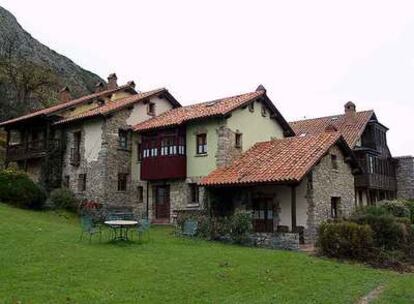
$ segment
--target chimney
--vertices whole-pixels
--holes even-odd
[[[127,84],[128,86],[134,89],[135,89],[136,85],[134,81],[130,80],[132,81],[128,81]]]
[[[101,92],[105,90],[105,84],[102,82],[98,82],[95,86],[95,93],[97,93]]]
[[[108,84],[107,86],[109,90],[115,89],[118,88],[117,79],[117,77],[115,73],[113,73],[109,75],[107,79],[108,79]]]
[[[64,88],[60,90],[58,96],[59,94],[59,101],[62,103],[68,102],[68,101],[72,100],[72,99],[69,88],[68,87],[64,87]]]
[[[344,107],[345,107],[345,111],[346,119],[353,119],[355,117],[356,109],[356,105],[351,101],[350,101],[346,103]]]

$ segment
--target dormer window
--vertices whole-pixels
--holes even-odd
[[[150,101],[147,105],[147,114],[153,116],[155,115],[155,103],[151,102]]]

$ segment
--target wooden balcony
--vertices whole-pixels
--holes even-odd
[[[377,174],[361,174],[363,175],[359,175],[355,176],[355,183],[356,187],[383,190],[392,191],[396,191],[396,179],[393,177]]]
[[[6,160],[10,162],[11,161],[16,161],[35,158],[43,157],[47,155],[48,153],[60,150],[61,148],[61,143],[59,139],[55,139],[49,140],[41,139],[43,140],[37,140],[19,144],[13,144],[8,146],[6,152]]]
[[[165,156],[161,156],[144,158],[141,163],[141,180],[154,180],[171,179],[186,178],[186,155],[167,155]]]

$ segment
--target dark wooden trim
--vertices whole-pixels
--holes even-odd
[[[297,225],[296,216],[296,191],[297,185],[292,185],[291,188],[291,221],[292,230],[293,232]]]

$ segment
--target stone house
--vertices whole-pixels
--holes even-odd
[[[146,209],[150,218],[159,223],[168,223],[172,221],[176,212],[183,210],[199,210],[204,208],[206,199],[204,187],[198,185],[199,181],[217,168],[226,167],[257,142],[294,135],[289,125],[268,97],[264,88],[260,86],[256,91],[240,95],[192,105],[174,109],[139,124],[134,127],[137,152],[133,150],[132,173],[135,183],[143,185]]]
[[[351,102],[345,103],[345,113],[326,117],[302,120],[289,123],[297,135],[310,134],[318,134],[324,131],[327,126],[332,126],[342,134],[349,147],[352,149],[362,170],[362,173],[355,177],[355,193],[358,206],[375,204],[376,202],[384,199],[405,198],[413,197],[414,174],[412,157],[397,158],[393,158],[387,143],[386,133],[388,128],[381,124],[373,110],[357,112],[355,104]]]
[[[298,136],[267,141],[257,143],[229,166],[217,169],[202,179],[199,184],[207,188],[209,195],[209,205],[213,213],[218,216],[229,216],[237,209],[250,210],[253,214],[253,224],[256,232],[269,233],[287,230],[302,233],[306,242],[313,242],[316,238],[317,228],[321,222],[327,219],[348,216],[355,207],[354,184],[354,175],[360,171],[356,159],[340,133],[328,128],[325,132],[315,135]]]
[[[61,103],[51,107],[2,123],[7,132],[7,143],[6,164],[14,162],[48,190],[62,186],[68,187],[81,199],[95,200],[107,206],[126,206],[139,209],[140,189],[131,180],[131,165],[132,137],[131,126],[167,111],[180,105],[166,89],[160,89],[147,92],[137,92],[133,81],[121,87],[117,85],[116,74],[111,74],[107,84],[98,83],[96,93],[72,100],[67,88],[61,91]]]

